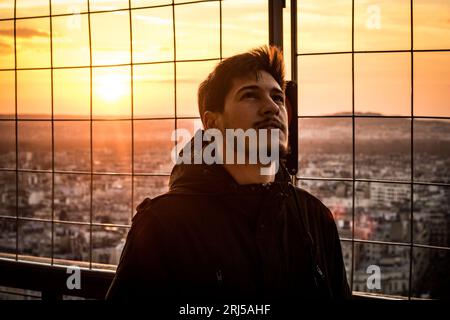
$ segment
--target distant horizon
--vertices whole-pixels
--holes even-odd
[[[389,114],[385,114],[378,112],[371,111],[357,112],[342,111],[340,112],[312,115],[298,115],[299,118],[342,117],[351,117],[352,115],[378,118],[376,117],[391,118],[395,118],[399,117],[407,119],[412,117],[416,118],[420,118],[420,120],[429,121],[450,122],[450,117],[436,116],[411,115]],[[167,120],[171,119],[190,120],[200,119],[200,116],[187,116],[161,115],[157,116],[143,115],[133,115],[133,120],[147,119],[150,120]],[[19,120],[28,118],[37,119],[51,119],[52,114],[32,113],[20,113],[17,118]],[[86,115],[68,114],[53,114],[53,120],[66,119],[85,119],[89,120],[91,118],[90,114]],[[104,114],[100,115],[96,115],[92,114],[92,120],[101,119],[112,119],[110,120],[132,119],[131,115],[113,115],[115,114],[108,115]],[[8,117],[7,119],[15,118],[15,113],[0,113],[0,120],[7,120],[4,118]]]

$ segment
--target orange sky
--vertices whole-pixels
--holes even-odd
[[[355,111],[369,111],[392,115],[409,115],[411,106],[411,55],[407,53],[373,53],[369,54],[355,54]],[[331,54],[318,56],[299,56],[299,115],[321,115],[352,110],[352,54]],[[330,52],[348,52],[352,49],[350,0],[301,0],[299,4],[298,29],[299,53]],[[355,1],[355,50],[410,50],[410,25],[409,0],[388,0],[368,1]],[[219,2],[175,6],[176,48],[176,60],[220,58]],[[450,52],[421,52],[414,54],[414,115],[450,116]],[[268,36],[267,1],[255,1],[224,0],[222,4],[223,57],[266,43]],[[172,6],[132,10],[133,50],[133,63],[139,63],[174,60]],[[175,116],[174,63],[133,65],[134,117]],[[92,60],[94,66],[131,63],[129,11],[91,14]],[[131,66],[93,67],[93,116],[131,116]],[[58,67],[88,66],[90,62],[88,16],[84,15],[53,17],[53,66]],[[450,49],[450,0],[415,0],[414,5],[414,49]],[[56,117],[68,114],[82,116],[89,116],[90,86],[89,68],[54,69],[54,111]],[[50,18],[17,19],[17,68],[35,68],[50,67]],[[19,114],[51,114],[51,70],[19,70],[17,74]],[[198,85],[218,61],[201,62],[180,62],[176,64],[177,78],[177,116],[197,116],[196,93]],[[0,21],[0,69],[14,69],[14,20]],[[0,113],[14,113],[14,71],[0,71]],[[17,17],[49,14],[48,0],[17,0]],[[87,10],[86,1],[72,0],[52,1],[53,14],[80,12]],[[119,9],[128,7],[128,0],[115,1],[91,0],[91,10]],[[1,0],[0,5],[0,20],[13,17],[13,0]],[[141,6],[172,3],[168,1],[133,0],[132,6]],[[285,29],[285,44],[289,38],[289,31]]]

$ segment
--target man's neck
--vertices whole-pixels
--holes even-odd
[[[261,174],[261,170],[264,166],[257,164],[223,164],[224,168],[228,171],[238,184],[242,185],[249,184],[259,184],[270,183],[275,180],[275,174],[269,175],[265,175]]]

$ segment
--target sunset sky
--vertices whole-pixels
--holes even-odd
[[[131,116],[131,68],[133,68],[134,117],[175,117],[175,98],[177,103],[177,116],[197,116],[196,93],[198,85],[212,69],[220,57],[220,29],[219,2],[200,3],[175,6],[176,56],[174,50],[172,6],[132,10],[133,57],[130,50],[130,20],[128,11],[94,13],[90,15],[92,49],[93,81],[92,86],[93,116]],[[53,17],[53,67],[85,67],[53,69],[54,110],[55,118],[67,115],[90,116],[90,59],[88,14]],[[377,112],[389,115],[411,115],[411,54],[407,52],[355,54],[355,112]],[[19,117],[29,114],[51,115],[51,69],[29,70],[33,68],[51,68],[50,17],[16,20],[17,82],[17,100]],[[352,111],[352,56],[348,53],[298,57],[299,93],[299,115],[320,115]],[[333,52],[352,52],[352,2],[348,0],[301,0],[298,9],[298,53]],[[355,32],[354,47],[356,51],[389,50],[410,50],[411,44],[409,0],[381,0],[373,1],[355,0]],[[450,52],[415,52],[414,57],[414,109],[417,116],[450,116]],[[222,56],[226,57],[268,42],[267,1],[223,0],[222,5]],[[414,50],[450,49],[450,0],[414,0]],[[0,70],[0,114],[15,114],[14,69],[14,4],[14,0],[0,0]],[[17,17],[49,16],[49,0],[17,0]],[[70,0],[52,1],[52,14],[87,12],[87,1]],[[128,0],[90,0],[90,11],[128,8]],[[171,4],[172,1],[132,0],[133,7]],[[216,59],[211,61],[194,61],[170,63],[174,60]],[[289,30],[285,27],[285,45],[289,40]],[[176,98],[174,87],[174,70],[176,66]],[[102,67],[117,64],[122,66]]]

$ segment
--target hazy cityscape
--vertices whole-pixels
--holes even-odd
[[[353,290],[407,296],[412,271],[411,290],[414,297],[433,298],[450,297],[449,250],[414,247],[412,251],[412,270],[410,264],[411,244],[450,247],[450,187],[427,185],[428,182],[450,183],[450,122],[414,120],[413,154],[411,160],[411,124],[409,119],[393,119],[357,118],[355,124],[355,178],[381,181],[356,181],[353,189],[353,135],[351,118],[325,118],[321,119],[299,119],[299,186],[308,190],[324,202],[333,212],[341,237],[348,278],[350,282],[353,256]],[[13,170],[0,172],[0,255],[16,254],[16,229],[18,233],[18,255],[48,258],[52,256],[52,218],[54,222],[53,256],[59,263],[70,264],[92,260],[96,267],[113,269],[118,262],[135,207],[146,197],[153,197],[166,191],[171,167],[170,153],[174,145],[169,139],[175,124],[172,120],[154,121],[135,121],[97,122],[93,123],[92,155],[91,159],[89,122],[54,122],[54,157],[52,158],[51,122],[41,121],[18,122],[18,163],[23,172],[19,172],[16,191],[14,122],[1,121],[0,154],[0,167]],[[378,265],[381,270],[381,289],[369,290],[366,286],[368,265]],[[176,126],[192,129],[192,121],[180,120]],[[52,168],[54,168],[54,200],[52,213]],[[16,194],[18,206],[19,224],[16,228]],[[394,243],[367,243],[367,239]],[[134,144],[130,143],[132,126],[134,130]],[[425,183],[411,185],[411,171],[415,182]],[[351,243],[352,236],[361,242]],[[411,208],[411,191],[413,191],[413,208]],[[312,180],[325,177],[330,180]],[[91,163],[93,172],[91,181]]]

